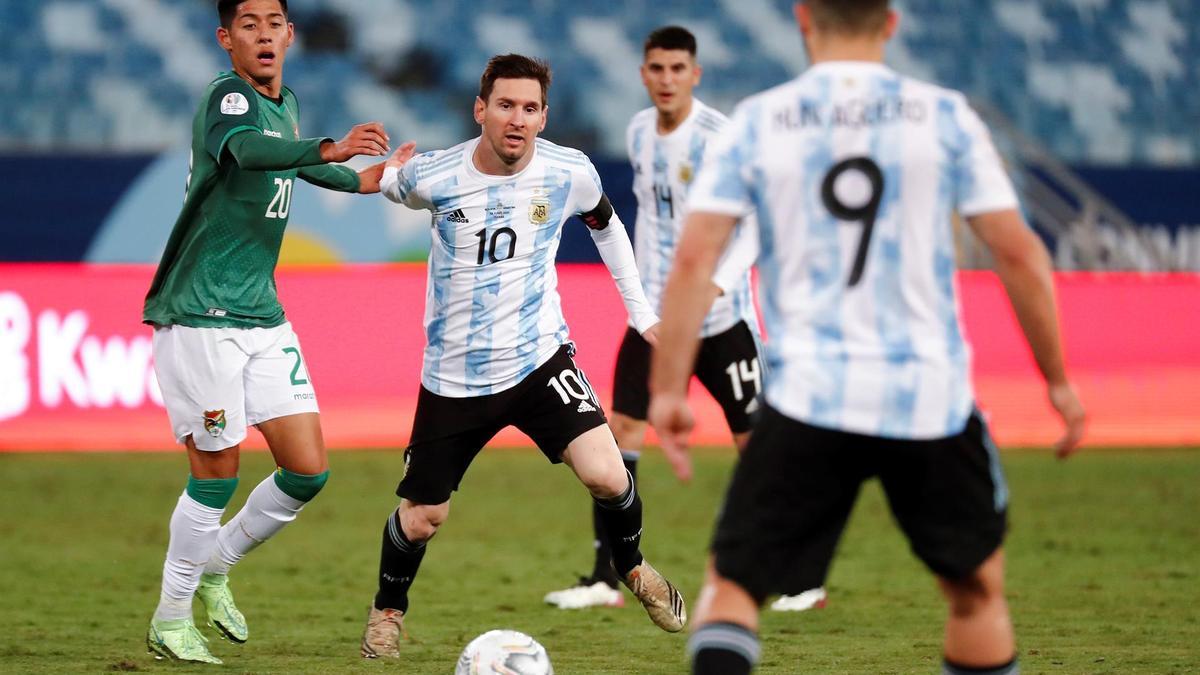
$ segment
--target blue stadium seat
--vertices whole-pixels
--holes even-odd
[[[1022,129],[1068,161],[1146,163],[1200,160],[1200,136],[1193,131],[1200,112],[1200,68],[1200,3],[1187,0],[1110,0],[1104,4],[1070,0],[963,2],[959,0],[898,0],[904,17],[899,39],[909,64],[1007,114]],[[617,97],[631,113],[647,104],[637,87],[612,87],[601,50],[590,50],[571,26],[584,16],[618,26],[626,59],[650,30],[673,20],[710,31],[731,55],[727,63],[709,62],[700,95],[725,107],[741,97],[786,80],[804,61],[797,49],[794,68],[761,43],[755,30],[724,14],[725,2],[696,3],[691,0],[581,0],[569,3],[546,0],[492,0],[481,18],[478,3],[442,0],[383,0],[362,4],[346,0],[291,0],[290,6],[303,35],[305,18],[329,10],[345,17],[352,41],[347,53],[305,53],[302,47],[289,58],[288,82],[304,102],[305,129],[328,131],[354,121],[346,93],[365,87],[387,87],[381,79],[405,53],[419,47],[442,58],[438,86],[400,92],[403,103],[416,118],[442,119],[457,100],[475,90],[490,44],[506,44],[479,38],[489,27],[487,16],[497,16],[541,44],[555,67],[556,136],[603,138],[624,134],[620,124],[596,111],[596,96]],[[117,7],[101,0],[70,0],[70,4],[92,6],[96,28],[104,33],[104,53],[59,52],[48,47],[44,17],[59,1],[0,0],[0,56],[14,71],[0,74],[0,96],[22,102],[16,115],[0,117],[0,146],[45,147],[93,143],[115,124],[112,115],[137,115],[138,110],[104,112],[87,100],[94,83],[108,78],[152,84],[163,114],[190,121],[197,79],[213,73],[198,74],[182,82],[161,47],[143,43]],[[210,1],[146,0],[150,11],[169,11],[190,30],[214,63],[225,64],[225,57],[211,35],[215,24]],[[399,46],[394,56],[380,40],[353,40],[366,12],[387,8],[415,17],[415,25],[397,26]],[[1115,120],[1131,141],[1125,156],[1114,157],[1096,128],[1071,109],[1091,104],[1100,115]],[[1072,81],[1082,63],[1102,81],[1094,91],[1048,92],[1031,80],[1032,72],[1055,81]],[[1165,138],[1184,148],[1182,158],[1157,156]],[[785,3],[776,2],[779,22],[790,22]],[[61,97],[64,86],[84,99]],[[463,134],[475,131],[464,114]]]

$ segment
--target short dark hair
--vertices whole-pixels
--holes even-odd
[[[496,55],[490,59],[481,77],[480,83],[479,98],[486,103],[492,92],[496,79],[535,79],[541,86],[543,108],[547,103],[547,94],[552,78],[552,71],[547,61],[517,54]]]
[[[644,44],[644,55],[652,49],[677,50],[685,50],[695,57],[697,53],[697,44],[695,36],[685,28],[675,25],[658,28],[649,34]]]
[[[889,0],[803,0],[810,8],[814,21],[819,27],[833,32],[854,35],[873,33],[881,30],[886,22],[890,5]]]
[[[232,23],[236,16],[238,6],[247,0],[217,0],[217,10],[220,20],[220,25],[227,29],[231,27]],[[287,0],[278,0],[286,17],[288,13],[288,4]]]

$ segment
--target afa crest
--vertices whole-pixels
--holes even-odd
[[[530,205],[529,216],[530,222],[536,224],[544,224],[549,221],[550,211],[550,201],[548,197],[534,197],[531,201]]]
[[[690,184],[694,176],[694,171],[691,163],[684,163],[680,164],[678,175],[680,181],[685,184]]]
[[[203,412],[205,430],[213,437],[219,437],[225,429],[227,423],[224,409],[208,411]]]

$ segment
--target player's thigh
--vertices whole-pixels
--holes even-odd
[[[182,444],[190,437],[198,451],[211,452],[239,445],[246,438],[247,420],[245,405],[244,372],[249,359],[240,345],[246,331],[230,328],[196,328],[181,326],[156,328],[153,336],[154,366],[174,436]]]
[[[757,343],[746,322],[739,322],[728,330],[702,340],[695,367],[696,376],[721,407],[731,432],[738,434],[748,432],[752,427],[751,415],[758,406],[757,399],[761,389],[762,378]]]
[[[276,327],[251,329],[253,341],[245,371],[246,412],[249,424],[254,425],[287,416],[319,412],[314,388],[298,338],[289,322]]]
[[[960,435],[935,441],[897,442],[879,456],[880,478],[893,513],[909,540],[913,551],[935,574],[950,580],[961,579],[970,575],[1001,546],[1007,526],[1007,487],[996,448],[982,419],[975,412]]]
[[[648,379],[651,353],[651,346],[634,328],[627,328],[619,348],[614,369],[612,411],[623,415],[633,420],[646,421],[649,403]]]
[[[607,421],[596,396],[586,376],[572,359],[573,350],[568,346],[563,346],[548,360],[533,372],[515,389],[513,397],[509,399],[505,419],[530,437],[548,459],[553,463],[561,462],[563,453],[571,442],[590,431],[603,427],[600,433],[608,435],[608,440],[615,452],[616,445],[607,426]],[[619,451],[616,460],[620,462]]]
[[[453,491],[457,490],[473,459],[502,426],[497,420],[502,410],[500,398],[505,393],[489,396],[458,398],[438,396],[421,386],[410,441],[404,456],[404,475],[396,491],[397,495],[417,505],[436,505],[448,502]]]
[[[773,593],[795,594],[823,584],[837,544],[862,483],[869,472],[851,444],[850,434],[814,427],[789,418],[766,406],[747,446],[738,461],[719,517],[712,546],[716,568],[721,576],[739,584],[760,602]]]

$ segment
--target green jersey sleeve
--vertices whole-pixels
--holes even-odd
[[[252,130],[261,133],[261,128],[259,122],[258,97],[250,85],[239,77],[228,77],[215,86],[208,100],[205,115],[204,138],[205,148],[213,158],[219,162],[222,154],[230,138],[241,131]]]
[[[360,182],[357,172],[347,167],[341,165],[325,164],[324,165],[301,167],[298,172],[298,177],[311,184],[327,189],[343,192],[355,193],[359,190]]]

